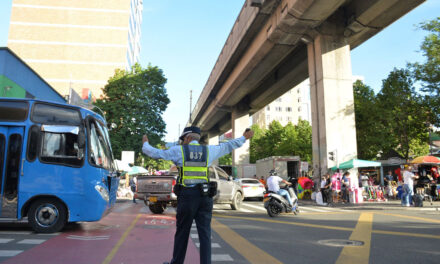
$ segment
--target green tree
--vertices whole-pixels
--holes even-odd
[[[219,158],[219,165],[232,165],[232,154],[230,153],[228,154],[223,156]]]
[[[427,130],[426,121],[429,115],[429,112],[424,103],[422,97],[417,93],[413,84],[414,82],[408,69],[394,69],[383,82],[383,86],[377,97],[381,117],[380,121],[384,127],[386,132],[390,136],[386,138],[388,146],[392,147],[405,158],[408,159],[411,154],[417,151],[411,143],[420,142],[427,142]],[[387,148],[382,151],[386,152]]]
[[[414,63],[410,65],[417,80],[421,81],[422,85],[422,91],[426,93],[425,98],[425,102],[430,106],[432,116],[430,122],[436,126],[440,126],[440,17],[436,18],[436,19],[426,22],[420,24],[420,28],[429,32],[430,32],[424,39],[420,47],[423,54],[426,59],[425,63]]]
[[[103,98],[97,100],[95,105],[104,111],[107,122],[111,126],[110,137],[114,154],[116,158],[120,158],[122,150],[130,150],[135,151],[137,158],[141,153],[142,134],[147,134],[152,145],[160,143],[165,131],[165,123],[161,116],[170,102],[165,87],[166,79],[163,74],[162,70],[157,67],[149,65],[145,70],[138,63],[132,67],[131,71],[120,70],[116,70],[114,76],[110,78],[103,90]]]
[[[358,158],[363,159],[375,159],[378,152],[385,148],[389,149],[393,146],[387,145],[390,141],[387,137],[390,137],[383,125],[387,123],[382,114],[381,116],[380,104],[377,103],[376,96],[372,88],[366,85],[361,81],[357,80],[353,85],[356,127],[357,147]]]
[[[306,121],[300,119],[297,125],[290,123],[283,127],[278,121],[274,121],[269,125],[268,129],[262,129],[257,125],[253,125],[252,128],[254,132],[254,135],[250,142],[250,162],[254,163],[259,159],[265,158],[271,156],[300,156],[301,159],[305,161],[311,162],[312,156],[312,132],[310,124]]]

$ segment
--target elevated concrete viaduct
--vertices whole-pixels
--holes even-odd
[[[249,124],[249,116],[265,106],[306,79],[310,78],[312,110],[314,177],[318,177],[336,162],[328,159],[328,152],[337,150],[337,159],[341,162],[357,156],[350,51],[358,46],[423,2],[425,0],[247,0],[244,5],[230,33],[206,84],[191,114],[190,124],[199,126],[207,136],[210,143],[218,142],[216,136],[232,128],[234,137],[240,136]],[[249,163],[248,147],[237,150],[233,154],[234,165]]]

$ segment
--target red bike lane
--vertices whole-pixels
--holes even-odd
[[[59,235],[14,257],[2,262],[6,264],[34,263],[61,264],[80,264],[85,263],[89,264],[152,263],[161,263],[171,260],[175,229],[175,214],[154,215],[150,213],[143,213],[146,205],[140,204],[130,204],[126,202],[117,204],[114,211],[98,222],[83,223],[67,228]],[[185,263],[199,263],[199,252],[190,238]]]

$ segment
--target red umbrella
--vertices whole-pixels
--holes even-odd
[[[440,164],[440,159],[434,156],[421,156],[414,158],[411,162],[411,163],[416,164]]]

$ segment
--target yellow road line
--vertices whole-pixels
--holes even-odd
[[[352,240],[363,241],[365,245],[361,246],[345,246],[336,262],[337,264],[354,263],[358,264],[365,263],[369,263],[370,250],[373,215],[372,213],[362,213],[359,218],[358,222],[354,230],[349,239]]]
[[[275,258],[264,251],[257,247],[228,227],[226,225],[222,224],[214,219],[212,219],[212,226],[213,230],[217,232],[223,240],[224,240],[234,248],[234,249],[251,263],[254,264],[260,263],[264,264],[268,263],[275,264],[282,263]]]
[[[379,234],[393,235],[400,236],[418,237],[425,238],[436,239],[440,239],[440,235],[434,235],[415,233],[410,233],[400,232],[381,230],[373,230],[372,233]]]
[[[245,217],[235,216],[217,215],[213,215],[216,217],[225,218],[240,219],[247,220],[264,222],[275,223],[291,225],[295,225],[300,226],[317,228],[326,229],[338,230],[345,231],[352,231],[355,229],[351,228],[342,227],[330,226],[313,224],[297,222],[291,222],[276,220],[259,218]]]
[[[411,219],[418,220],[425,222],[440,223],[440,220],[433,219],[427,218],[422,217],[412,216],[397,214],[387,213],[377,212],[374,214],[378,214],[392,216],[398,217]]]
[[[141,214],[138,214],[131,224],[126,230],[115,246],[114,246],[112,250],[102,263],[103,264],[108,264],[113,258],[123,243],[130,232],[134,227],[139,218],[140,218]]]

